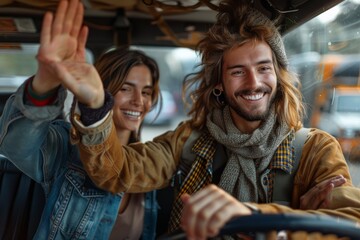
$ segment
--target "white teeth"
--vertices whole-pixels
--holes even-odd
[[[261,99],[264,95],[264,93],[258,93],[260,94],[248,95],[243,95],[244,98],[248,100],[257,100]]]
[[[139,117],[141,114],[141,112],[129,111],[123,111],[123,113],[130,116]]]

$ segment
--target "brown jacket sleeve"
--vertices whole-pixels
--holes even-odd
[[[85,128],[77,121],[72,121],[76,128],[78,141],[77,141],[80,153],[80,157],[85,169],[92,180],[97,186],[105,190],[113,193],[126,192],[145,192],[161,188],[167,185],[171,179],[179,161],[183,144],[190,134],[190,128],[185,124],[180,125],[176,130],[167,132],[162,135],[155,138],[153,142],[141,143],[136,143],[124,146],[118,141],[114,124],[110,114],[107,119],[99,126],[92,128]]]
[[[307,212],[311,213],[331,215],[354,220],[360,222],[360,189],[353,186],[351,180],[348,167],[345,160],[340,146],[336,139],[325,132],[318,129],[312,129],[309,134],[304,146],[298,170],[295,176],[294,183],[291,208],[275,204],[255,204],[262,213],[298,213],[303,214]],[[307,211],[297,210],[299,207],[300,197],[317,184],[332,177],[341,174],[347,179],[347,183],[340,187],[335,188],[332,193],[332,201],[330,209],[311,210]]]
[[[79,145],[81,159],[87,172],[97,186],[103,189],[115,193],[126,191],[131,192],[144,192],[160,188],[168,184],[178,164],[184,143],[191,133],[188,123],[183,123],[177,129],[168,132],[156,138],[151,142],[122,146],[117,139],[115,129],[110,116],[101,125],[90,130],[76,126],[81,135]],[[275,204],[255,204],[262,213],[297,213],[304,214],[309,213],[330,215],[360,221],[360,202],[359,189],[352,186],[349,171],[340,146],[334,137],[320,130],[312,129],[304,146],[298,171],[294,180],[292,208]],[[298,210],[300,197],[317,184],[339,174],[343,175],[348,181],[345,186],[336,188],[333,192],[333,202],[330,209],[309,210],[309,211]]]

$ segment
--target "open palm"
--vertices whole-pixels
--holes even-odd
[[[37,57],[39,65],[39,69],[37,75],[38,86],[45,86],[44,89],[39,89],[44,91],[58,86],[61,84],[61,80],[54,77],[53,71],[51,63],[69,61],[85,62],[85,47],[88,31],[87,27],[82,26],[84,11],[82,3],[77,0],[61,0],[55,14],[49,12],[45,14],[43,22],[40,40],[40,46]]]

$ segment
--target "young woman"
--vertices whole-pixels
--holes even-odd
[[[103,80],[104,88],[112,95],[114,100],[113,111],[113,119],[119,141],[124,144],[128,144],[140,141],[140,133],[141,125],[146,114],[157,104],[159,93],[159,73],[157,65],[155,61],[139,51],[122,49],[112,50],[101,56],[95,64],[95,66]],[[145,193],[124,193],[119,210],[115,225],[112,231],[110,239],[140,239],[143,231],[143,239],[154,239],[155,235],[156,221],[157,214],[156,191]],[[79,105],[83,115],[90,121],[91,112],[88,116],[85,112],[90,110]]]
[[[83,5],[77,0],[61,0],[55,18],[49,13],[45,15],[38,58],[39,67],[35,76],[28,79],[8,101],[0,120],[0,153],[7,157],[21,170],[43,186],[47,198],[45,207],[34,239],[140,239],[155,239],[156,212],[157,208],[155,192],[143,194],[113,194],[97,188],[88,177],[81,164],[78,148],[70,140],[71,124],[62,117],[64,102],[66,98],[66,90],[49,68],[53,61],[68,59],[83,60],[87,31],[76,19],[83,19]],[[107,107],[113,110],[113,119],[118,139],[124,144],[139,141],[141,124],[145,116],[158,101],[159,95],[159,72],[156,62],[139,51],[122,48],[108,51],[97,59],[95,66],[103,82],[100,90],[105,91],[105,95],[114,99]],[[84,110],[86,106],[79,104],[82,114],[81,119],[91,124],[93,112]],[[73,39],[77,39],[80,44],[74,44]]]

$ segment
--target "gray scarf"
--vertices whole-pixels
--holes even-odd
[[[285,122],[279,124],[276,120],[276,114],[274,106],[270,111],[268,118],[262,123],[260,127],[250,134],[244,134],[235,126],[231,118],[229,106],[225,106],[223,110],[219,109],[215,109],[212,113],[208,114],[206,124],[209,131],[216,141],[223,145],[226,149],[228,160],[220,180],[219,186],[239,200],[245,202],[266,202],[268,198],[266,186],[262,184],[260,176],[265,173],[265,171],[268,167],[277,148],[290,132],[289,128]]]

